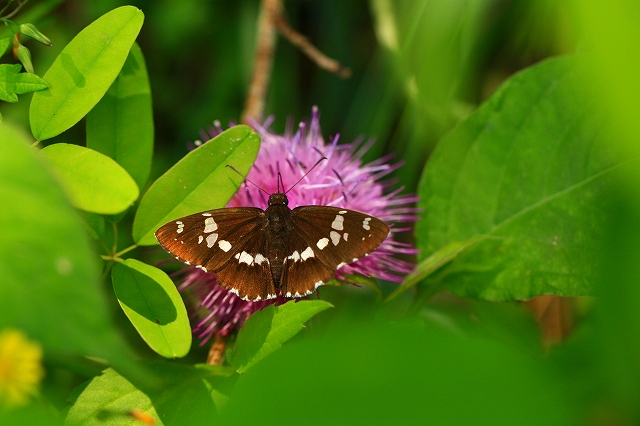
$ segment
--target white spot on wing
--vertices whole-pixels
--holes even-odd
[[[341,236],[338,232],[334,231],[332,231],[331,230],[330,235],[331,240],[333,243],[335,247],[339,242],[341,238]]]
[[[202,216],[209,217],[211,216],[211,213],[202,213]]]
[[[338,214],[332,223],[331,227],[336,230],[340,231],[344,229],[343,227],[344,217]]]
[[[176,233],[182,233],[184,229],[184,223],[181,221],[177,221],[175,222],[178,226]]]
[[[199,269],[200,269],[206,273],[207,272],[208,272],[206,268],[200,265],[196,265],[195,267]]]
[[[205,238],[201,235],[199,235],[198,238],[198,244],[201,244],[204,239]]]
[[[346,263],[344,262],[342,262],[338,264],[336,268],[336,269],[340,269],[342,267],[346,265]]]
[[[231,248],[232,246],[228,241],[224,240],[220,240],[218,243],[219,246],[223,251],[228,252]]]
[[[205,221],[205,227],[203,232],[206,233],[210,233],[215,231],[218,229],[218,225],[212,217],[208,217]]]
[[[369,223],[371,219],[371,217],[368,217],[363,220],[363,225],[362,225],[364,229],[368,231],[369,230],[371,229]]]
[[[268,261],[264,256],[259,253],[257,254],[256,255],[254,261],[256,264],[260,265],[264,262],[268,262]],[[275,298],[275,295],[274,296]]]
[[[245,264],[250,265],[252,264],[254,260],[253,256],[248,253],[244,251],[240,254],[239,258],[239,262],[242,263],[247,263]]]
[[[314,288],[315,289],[316,289],[321,286],[325,284],[324,283],[323,281],[319,281],[315,283]]]
[[[347,213],[347,210],[340,210],[338,213],[342,215]]]
[[[317,247],[321,250],[325,248],[328,244],[329,240],[328,238],[323,238],[319,240],[318,240],[317,244],[316,242]]]
[[[344,240],[347,241],[348,239],[349,234],[345,232],[343,235]]]
[[[292,260],[295,262],[299,261],[300,259],[300,255],[298,251],[294,251],[291,255],[286,258]]]
[[[303,261],[305,261],[309,258],[310,258],[314,257],[314,253],[311,247],[307,247],[301,254],[301,257]]]
[[[208,248],[212,248],[216,241],[218,237],[218,234],[216,233],[212,233],[206,237],[207,245]]]

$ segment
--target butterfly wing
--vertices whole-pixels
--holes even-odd
[[[292,236],[291,246],[295,248],[292,255],[287,258],[284,267],[281,282],[282,292],[286,295],[287,293],[304,295],[309,293],[332,277],[335,271],[346,264],[354,262],[377,248],[386,239],[390,228],[382,221],[376,218],[356,211],[333,207],[321,206],[301,206],[292,210]]]
[[[161,246],[181,261],[199,268],[207,272],[216,272],[217,282],[246,300],[255,300],[275,297],[275,289],[266,256],[263,256],[266,243],[263,229],[269,224],[262,209],[254,208],[227,208],[202,212],[174,220],[160,227],[155,234]]]

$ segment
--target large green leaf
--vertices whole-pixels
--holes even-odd
[[[264,358],[278,349],[281,345],[294,336],[304,327],[304,323],[316,314],[333,306],[328,302],[320,300],[306,300],[302,301],[291,301],[279,306],[271,305],[253,314],[246,322],[240,331],[236,342],[235,351],[232,363],[239,373],[243,373]]]
[[[577,87],[576,58],[561,58],[543,62],[514,76],[481,107],[453,130],[439,145],[428,164],[419,187],[421,218],[416,227],[416,239],[423,260],[451,242],[470,241],[477,237],[486,237],[470,245],[442,270],[427,279],[431,290],[447,290],[461,296],[471,296],[494,300],[527,299],[538,294],[575,295],[589,294],[593,271],[593,261],[600,243],[603,214],[596,197],[606,190],[606,181],[621,162],[602,141],[601,126],[590,113],[591,106]]]
[[[244,175],[248,173],[257,155],[260,143],[259,136],[247,126],[239,125],[229,129],[189,153],[164,174],[154,182],[142,199],[134,220],[133,229],[133,238],[140,245],[150,245],[157,244],[154,234],[158,228],[171,220],[201,211],[224,207],[239,187],[242,178],[226,166],[231,165]]]
[[[369,424],[392,425],[415,424],[452,425],[503,425],[526,424],[563,425],[575,423],[579,415],[571,404],[573,392],[558,382],[558,374],[543,361],[510,346],[477,334],[464,336],[432,328],[422,329],[401,324],[355,324],[351,321],[339,321],[329,330],[308,339],[302,339],[285,346],[239,377],[229,401],[221,414],[221,424],[296,424],[315,425],[338,424]],[[269,418],[267,414],[281,397],[290,409],[280,410]]]
[[[19,64],[0,64],[0,100],[14,103],[18,101],[17,95],[27,93],[39,91],[48,88],[46,81],[34,74],[28,73],[20,73],[22,66]]]
[[[186,309],[179,293],[169,276],[159,269],[134,259],[128,259],[123,262],[115,264],[112,270],[112,280],[116,296],[123,310],[141,336],[154,351],[167,358],[176,358],[185,356],[191,347],[192,337],[191,329]]]
[[[149,424],[138,420],[133,416],[147,416],[155,421],[154,425],[163,425],[149,397],[139,390],[131,383],[114,370],[110,368],[104,371],[102,375],[94,378],[88,383],[69,410],[65,422],[65,426],[82,426],[112,424],[123,425],[132,425]]]
[[[151,94],[144,57],[139,46],[135,42],[118,76],[102,99],[87,115],[87,146],[116,160],[134,179],[140,188],[144,187],[149,175],[153,151],[154,131]]]
[[[60,53],[43,77],[49,85],[49,90],[38,92],[32,98],[29,115],[32,133],[39,140],[44,140],[55,136],[70,128],[88,113],[104,95],[119,73],[140,30],[144,19],[143,12],[132,6],[123,6],[107,13],[82,30]]]
[[[110,158],[94,150],[76,145],[58,143],[45,147],[41,152],[48,160],[74,205],[80,209],[90,212],[105,214],[117,214],[127,209],[138,198],[139,190],[133,179],[120,165]]]
[[[67,353],[99,356],[121,361],[128,351],[115,332],[102,291],[99,268],[79,217],[46,169],[46,162],[40,158],[39,152],[29,146],[29,138],[5,126],[0,126],[0,197],[3,206],[0,210],[0,322],[0,328],[13,327],[25,330],[28,335],[41,343],[47,353]]]

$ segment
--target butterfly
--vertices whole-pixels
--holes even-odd
[[[269,196],[267,210],[253,207],[224,208],[197,213],[171,221],[159,228],[154,234],[161,246],[179,260],[207,272],[214,272],[218,283],[244,300],[257,301],[276,298],[278,294],[288,298],[308,296],[334,276],[335,271],[375,250],[386,238],[389,232],[389,226],[381,220],[363,213],[338,207],[314,205],[289,208],[286,193],[278,190]]]

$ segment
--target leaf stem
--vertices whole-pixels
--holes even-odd
[[[113,257],[117,259],[118,258],[119,258],[124,254],[128,252],[137,248],[139,246],[136,244],[134,244],[124,249],[119,252],[115,253]]]

